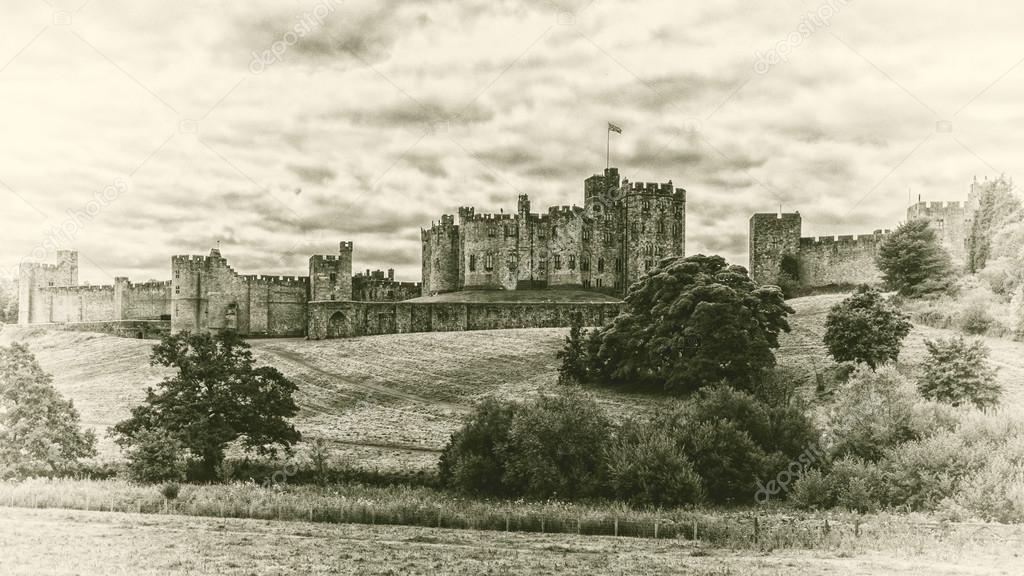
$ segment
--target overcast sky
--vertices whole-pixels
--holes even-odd
[[[895,225],[904,215],[909,193],[931,200],[962,200],[972,178],[1017,173],[1024,131],[1023,5],[1018,2],[969,3],[778,0],[767,2],[494,1],[415,2],[338,0],[292,1],[9,0],[0,19],[0,263],[5,273],[25,258],[52,255],[55,247],[81,251],[81,280],[108,284],[113,276],[168,279],[171,254],[205,254],[215,244],[241,273],[305,274],[309,254],[335,252],[339,240],[355,241],[355,269],[395,267],[400,278],[419,280],[420,228],[466,204],[483,211],[515,210],[517,193],[530,193],[535,212],[554,204],[582,203],[583,179],[604,169],[607,120],[624,128],[612,141],[612,163],[633,181],[666,181],[687,189],[687,253],[717,253],[746,265],[747,220],[754,211],[800,210],[806,235],[858,233]]]

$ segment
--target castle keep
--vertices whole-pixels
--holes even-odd
[[[476,289],[513,290],[572,288],[598,291],[619,296],[661,258],[683,256],[685,246],[685,189],[673,187],[672,182],[652,183],[621,181],[617,168],[607,168],[602,175],[594,175],[584,180],[584,206],[550,207],[546,213],[533,213],[528,195],[520,195],[515,214],[478,214],[473,207],[459,208],[457,225],[454,215],[444,215],[428,229],[421,230],[423,295]]]

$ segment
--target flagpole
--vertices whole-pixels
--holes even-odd
[[[610,135],[611,131],[610,129],[606,129],[606,169],[610,168]]]

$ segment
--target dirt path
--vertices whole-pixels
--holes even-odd
[[[688,541],[442,530],[425,528],[342,525],[55,510],[0,508],[0,576],[99,575],[165,576],[383,574],[446,575],[506,574],[510,575],[585,574],[589,576],[689,574],[703,576],[732,574],[771,575],[977,575],[1018,574],[1024,571],[1024,562],[1005,547],[964,550],[943,550],[941,542],[882,551],[783,551],[759,554],[712,549]]]

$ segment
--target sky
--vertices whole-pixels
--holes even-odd
[[[172,254],[205,254],[216,245],[239,273],[306,274],[309,255],[336,253],[339,240],[354,241],[354,269],[394,267],[399,280],[420,280],[420,229],[465,205],[483,212],[514,211],[518,194],[529,193],[534,211],[583,201],[583,179],[605,168],[607,121],[623,127],[611,140],[611,163],[632,181],[668,181],[687,190],[687,254],[715,253],[746,266],[748,220],[754,212],[800,211],[805,236],[864,233],[897,226],[910,200],[965,200],[971,179],[1018,174],[1024,135],[1024,46],[1019,37],[1024,5],[1016,2],[954,3],[867,0],[708,2],[597,0],[459,0],[455,1],[263,0],[7,0],[0,21],[0,276],[15,276],[19,262],[52,259],[59,248],[79,250],[82,282],[110,283],[115,275],[138,281],[169,278]]]

